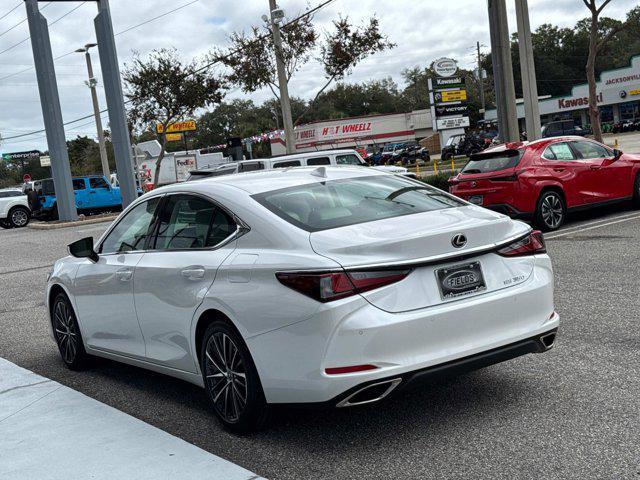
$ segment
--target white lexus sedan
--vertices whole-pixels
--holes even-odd
[[[544,352],[553,346],[559,321],[553,302],[553,273],[542,235],[523,223],[466,202],[418,181],[360,167],[304,167],[224,176],[160,188],[145,195],[128,207],[96,243],[89,237],[69,245],[70,256],[56,262],[47,284],[46,299],[53,335],[65,364],[72,369],[83,368],[90,356],[104,357],[174,376],[204,387],[216,415],[227,428],[244,432],[261,426],[271,404],[310,404],[345,407],[374,403],[417,381],[472,370],[532,352]]]

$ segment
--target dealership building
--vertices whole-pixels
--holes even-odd
[[[425,109],[413,111],[409,113],[371,115],[365,116],[313,122],[298,126],[294,129],[296,152],[302,152],[340,148],[349,148],[400,142],[423,139],[434,135],[430,110]],[[286,151],[283,136],[277,136],[270,139],[271,147],[272,156],[284,155]]]
[[[630,66],[602,72],[597,83],[597,97],[602,123],[640,119],[640,55],[631,58]],[[588,84],[580,84],[574,86],[569,95],[556,97],[539,97],[539,107],[542,124],[557,120],[574,119],[578,125],[589,125],[588,106]],[[521,128],[524,131],[524,119],[525,115],[523,101],[519,100],[517,106],[517,113]],[[496,109],[489,109],[485,115],[485,119],[492,120],[498,118]],[[539,76],[542,72],[537,72]]]

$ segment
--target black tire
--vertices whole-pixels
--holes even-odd
[[[633,198],[633,207],[637,209],[640,209],[640,174],[639,172],[636,176],[634,183]]]
[[[268,408],[256,368],[246,344],[236,330],[224,321],[215,321],[209,325],[202,339],[200,364],[207,395],[217,417],[225,428],[235,433],[246,433],[258,430],[267,422]]]
[[[46,218],[50,221],[54,221],[58,220],[58,209],[57,204],[54,204],[50,211],[49,210],[48,218]]]
[[[449,152],[447,152],[443,154],[442,157],[443,160],[447,161],[453,158],[453,154]]]
[[[29,209],[25,207],[21,206],[16,206],[11,209],[8,214],[7,221],[11,224],[12,228],[22,228],[27,226],[29,222],[31,217],[31,213]]]
[[[564,199],[561,194],[553,190],[547,190],[542,192],[536,204],[534,219],[536,226],[543,231],[554,231],[561,227],[564,223],[566,216],[566,205]]]
[[[55,339],[64,364],[71,370],[82,370],[89,364],[89,357],[85,350],[82,339],[76,316],[70,301],[65,293],[59,293],[54,300],[51,311],[51,318]]]
[[[12,227],[11,223],[6,219],[1,219],[0,222],[0,227],[4,228],[5,229],[11,229]]]

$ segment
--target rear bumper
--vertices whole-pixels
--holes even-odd
[[[483,207],[509,216],[512,218],[518,219],[529,220],[533,218],[533,212],[523,212],[508,204],[493,204],[491,205],[483,205]]]
[[[364,382],[327,401],[313,404],[295,404],[291,406],[312,407],[317,408],[350,407],[375,403],[392,397],[407,390],[421,386],[435,381],[460,375],[467,373],[531,353],[543,353],[549,350],[554,346],[557,332],[557,327],[550,330],[526,339],[479,353],[440,364],[390,377]]]
[[[534,350],[532,340],[558,328],[560,315],[554,313],[553,296],[553,273],[548,255],[535,256],[535,266],[530,277],[518,285],[459,300],[407,312],[393,313],[375,307],[360,295],[322,305],[312,317],[285,327],[246,339],[260,376],[267,402],[277,404],[335,404],[359,388],[392,379],[401,378],[400,384],[408,384],[404,379],[429,370],[430,375],[445,364],[450,372],[455,372],[459,361],[463,358],[464,369],[481,368],[485,353],[490,353],[490,364],[510,358],[503,349],[518,344],[517,350],[506,349],[516,356]],[[346,374],[327,375],[325,368],[373,364],[377,369]],[[473,362],[464,359],[473,358]]]

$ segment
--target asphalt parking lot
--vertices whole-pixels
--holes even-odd
[[[470,374],[428,386],[368,409],[332,411],[277,411],[268,430],[244,438],[223,431],[208,409],[204,391],[184,382],[132,367],[102,360],[87,372],[71,372],[63,366],[54,343],[48,337],[42,294],[46,275],[55,259],[66,254],[66,244],[87,235],[98,237],[108,224],[44,231],[25,229],[0,231],[0,357],[68,386],[270,479],[433,478],[640,478],[640,328],[640,277],[638,273],[638,245],[640,241],[640,213],[624,206],[574,216],[561,231],[546,236],[556,272],[556,308],[562,317],[558,344],[544,355],[529,355]]]

